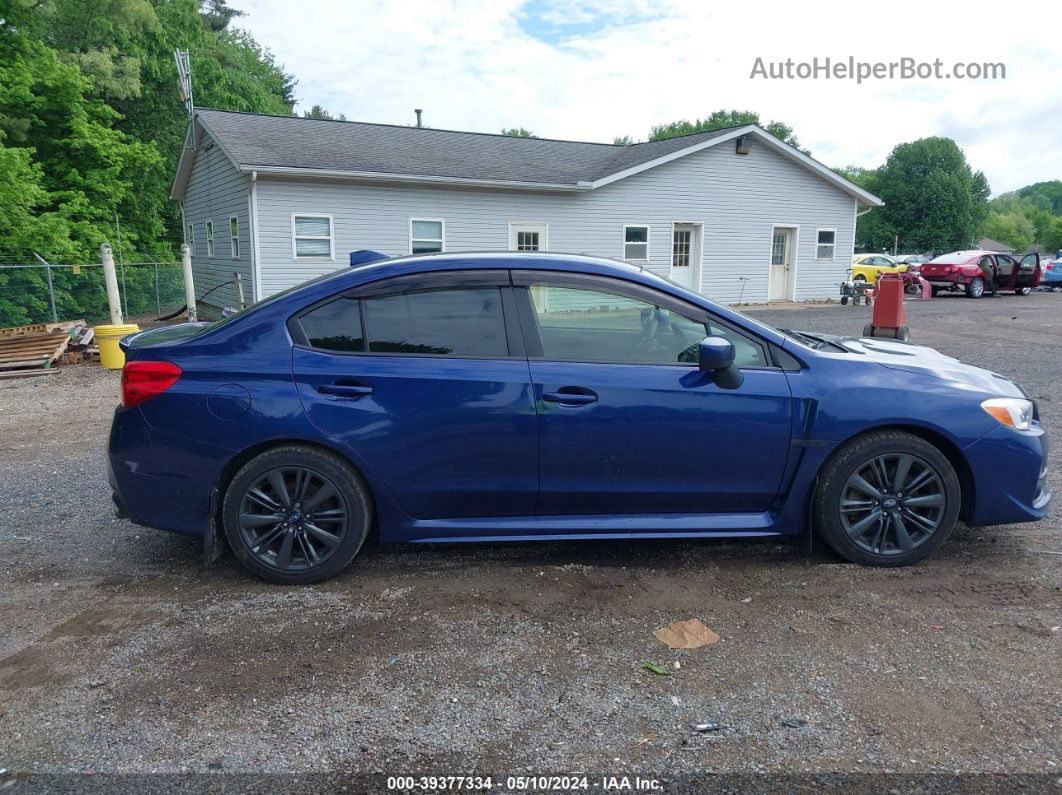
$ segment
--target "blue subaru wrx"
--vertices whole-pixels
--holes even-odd
[[[899,566],[914,563],[944,544],[958,518],[972,526],[1038,520],[1051,500],[1046,480],[1047,439],[1034,402],[1014,381],[927,349],[894,341],[814,335],[768,327],[636,267],[590,257],[547,254],[446,253],[385,260],[333,273],[278,294],[218,323],[181,325],[138,333],[123,340],[127,362],[109,443],[110,478],[119,515],[146,526],[202,537],[209,555],[222,534],[238,558],[255,574],[278,583],[305,583],[333,576],[349,564],[373,530],[386,542],[794,536],[814,531],[843,557],[866,565]]]

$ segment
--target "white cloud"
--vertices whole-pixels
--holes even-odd
[[[354,120],[412,124],[414,107],[424,108],[426,124],[437,127],[493,132],[520,125],[544,137],[607,141],[620,134],[644,139],[652,125],[704,115],[721,108],[748,109],[792,125],[802,144],[827,165],[880,165],[895,144],[930,135],[951,135],[964,148],[973,167],[985,171],[995,193],[1040,180],[1062,178],[1062,99],[1062,49],[1051,38],[1062,22],[1062,3],[1040,0],[1012,8],[900,1],[877,7],[847,3],[706,3],[701,0],[620,0],[614,3],[591,0],[435,0],[390,2],[325,0],[300,5],[280,0],[238,0],[233,4],[249,13],[239,21],[299,79],[300,107],[319,103]],[[888,62],[904,56],[926,60],[1003,62],[1007,68],[1005,81],[884,80],[862,83],[832,80],[750,80],[753,61],[809,60],[814,57]]]

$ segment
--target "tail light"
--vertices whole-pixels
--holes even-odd
[[[127,408],[138,405],[162,393],[174,384],[180,378],[182,371],[177,365],[163,361],[128,361],[122,370],[122,405]]]

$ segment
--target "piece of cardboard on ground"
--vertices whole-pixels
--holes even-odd
[[[694,649],[702,646],[714,644],[720,640],[720,636],[696,618],[675,622],[655,630],[654,635],[661,641],[672,648],[681,649]]]

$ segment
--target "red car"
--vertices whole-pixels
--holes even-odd
[[[922,265],[920,275],[930,283],[934,295],[942,291],[964,291],[969,298],[980,298],[989,287],[986,283],[985,273],[986,269],[993,273],[997,289],[1013,292],[1018,295],[1027,295],[1040,284],[1041,270],[1038,254],[1027,254],[1019,261],[1010,255],[984,250],[960,251],[942,255]]]

